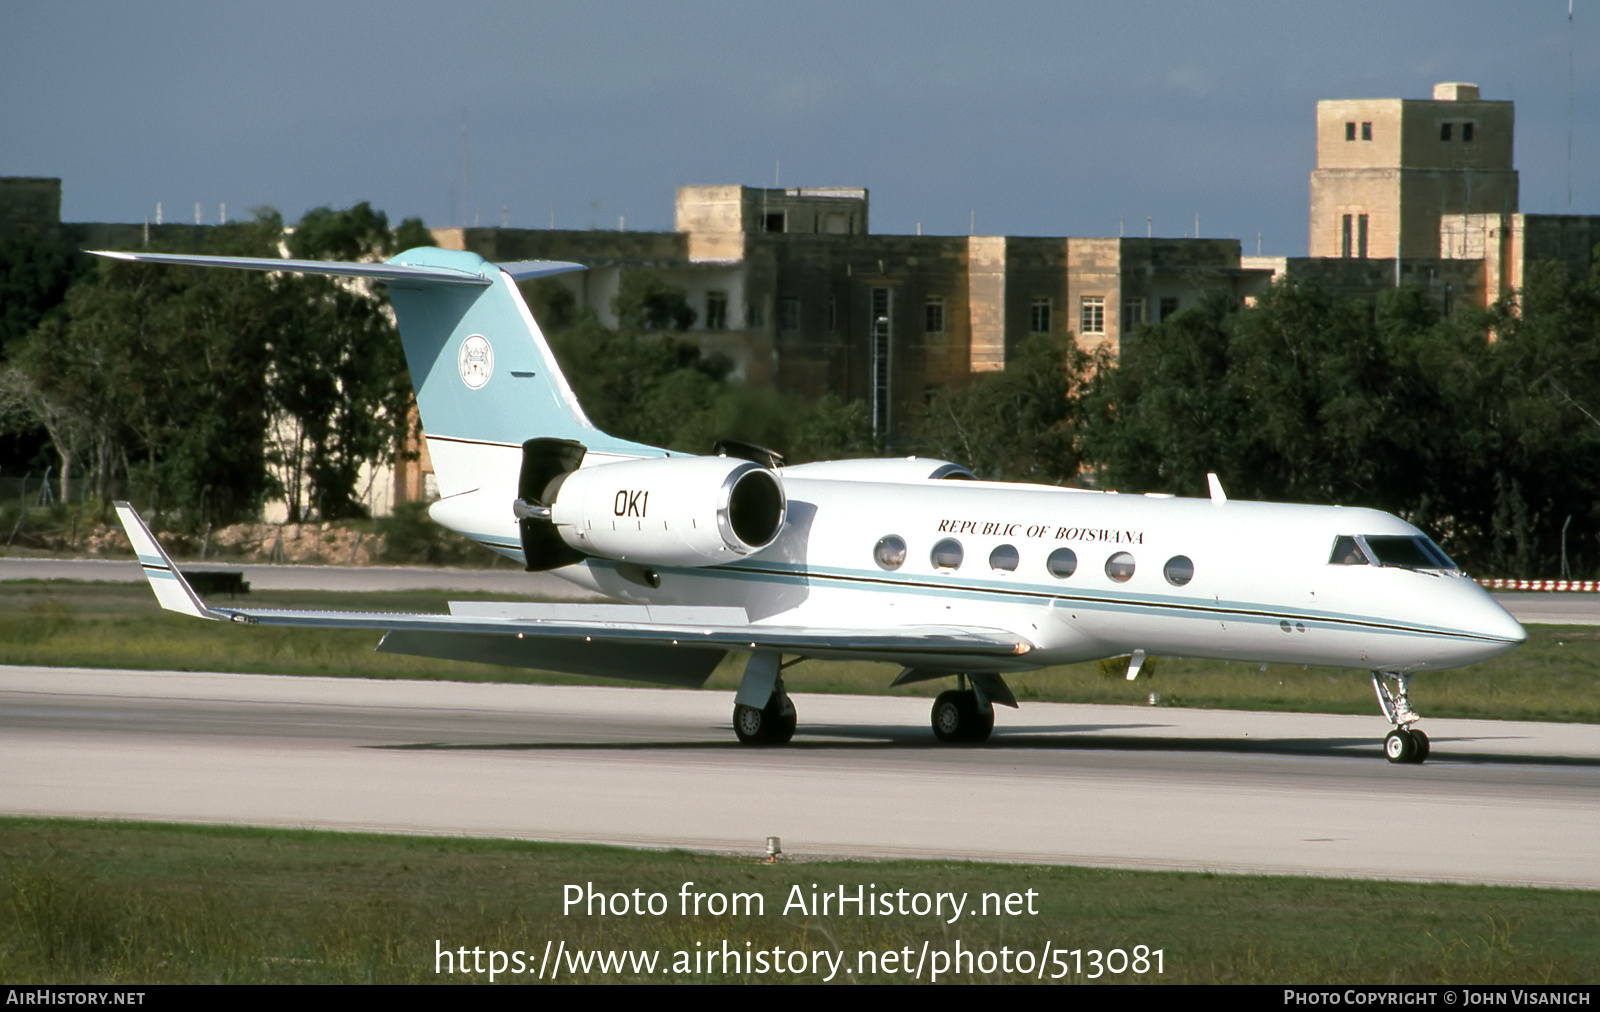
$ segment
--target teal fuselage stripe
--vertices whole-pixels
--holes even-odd
[[[1393,632],[1437,636],[1496,643],[1513,641],[1502,638],[1458,630],[1392,623],[1358,616],[1284,609],[1270,610],[1232,604],[1198,604],[1184,601],[1066,594],[1050,589],[1005,588],[930,582],[911,578],[894,579],[858,570],[824,570],[794,567],[760,567],[742,562],[722,566],[698,568],[654,567],[660,573],[780,583],[791,585],[820,582],[881,587],[928,596],[955,596],[966,600],[995,601],[1035,600],[1044,603],[1055,601],[1092,608],[1135,614],[1184,612],[1198,618],[1238,619],[1264,623],[1292,620]],[[490,547],[520,551],[521,545],[480,536],[474,539]],[[615,568],[612,560],[590,559],[584,564]]]

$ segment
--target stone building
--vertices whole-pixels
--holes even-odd
[[[1518,208],[1518,175],[1513,166],[1513,103],[1481,100],[1476,84],[1444,83],[1435,86],[1432,100],[1384,99],[1320,101],[1316,111],[1317,162],[1310,181],[1310,256],[1334,258],[1428,258],[1440,256],[1439,221],[1444,214],[1514,213]]]
[[[1160,319],[1216,290],[1237,299],[1258,291],[1272,271],[1242,267],[1237,240],[887,235],[869,233],[869,193],[859,188],[765,189],[730,185],[680,187],[674,233],[473,228],[435,230],[440,246],[473,250],[490,259],[560,259],[583,263],[590,269],[558,279],[606,324],[616,323],[611,304],[626,270],[648,270],[685,291],[697,316],[688,333],[706,351],[727,353],[743,378],[814,398],[825,393],[868,402],[875,433],[889,443],[906,434],[935,389],[967,383],[976,374],[1000,369],[1029,334],[1073,335],[1084,348],[1117,347],[1123,334],[1141,322]]]
[[[1316,283],[1335,293],[1373,298],[1379,290],[1405,284],[1427,290],[1446,313],[1465,306],[1485,307],[1520,290],[1528,266],[1542,260],[1557,260],[1578,276],[1589,273],[1600,238],[1600,216],[1529,214],[1519,211],[1518,174],[1514,166],[1514,107],[1510,101],[1483,101],[1475,84],[1454,82],[1437,84],[1430,100],[1384,99],[1319,101],[1316,112],[1317,165],[1311,173],[1309,255],[1302,258],[1243,258],[1246,265]]]

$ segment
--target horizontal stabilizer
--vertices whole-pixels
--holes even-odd
[[[382,282],[441,285],[489,286],[495,279],[487,274],[437,265],[416,265],[397,261],[374,263],[181,254],[141,253],[113,251],[91,251],[94,255],[127,261],[267,271],[285,271],[314,274],[362,277]],[[521,261],[507,264],[485,264],[485,269],[504,270],[517,281],[586,269],[580,264],[557,261]]]

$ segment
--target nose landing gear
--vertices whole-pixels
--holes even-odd
[[[1407,691],[1411,675],[1373,670],[1372,681],[1379,704],[1385,717],[1396,726],[1384,739],[1384,753],[1389,762],[1399,764],[1422,764],[1430,752],[1429,739],[1425,733],[1413,726],[1421,717],[1409,706]],[[1390,689],[1389,681],[1394,682],[1394,688]]]

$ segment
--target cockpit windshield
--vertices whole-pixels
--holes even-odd
[[[1361,539],[1381,566],[1428,570],[1459,571],[1459,567],[1428,537],[1419,536],[1367,536]]]
[[[1329,565],[1371,565],[1424,570],[1459,572],[1459,567],[1427,536],[1371,536],[1337,536],[1329,561]]]
[[[1333,565],[1372,565],[1372,561],[1367,556],[1354,537],[1348,536],[1339,536],[1336,540],[1329,562]]]

